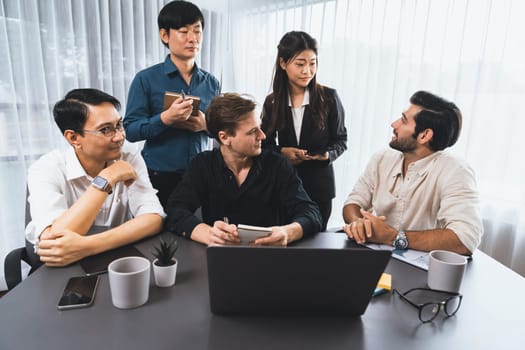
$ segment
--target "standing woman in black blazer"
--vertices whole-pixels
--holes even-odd
[[[323,221],[323,230],[325,229],[332,210],[332,200],[335,196],[335,181],[332,163],[346,150],[347,133],[344,121],[344,108],[335,90],[318,84],[316,78],[318,59],[317,42],[306,32],[292,31],[285,34],[279,42],[273,80],[273,92],[265,99],[262,115],[262,129],[268,137],[263,142],[263,147],[271,148],[287,157],[295,166],[309,196],[319,205]]]

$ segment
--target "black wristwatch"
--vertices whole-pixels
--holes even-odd
[[[112,192],[112,187],[108,180],[100,176],[96,176],[92,182],[92,185],[96,188],[109,194],[113,193]]]
[[[401,230],[399,230],[397,235],[393,241],[392,244],[393,245],[395,249],[404,250],[408,249],[408,241],[405,232]]]

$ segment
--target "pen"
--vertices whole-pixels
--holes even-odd
[[[229,224],[229,220],[228,217],[224,217],[223,220],[226,224]]]
[[[185,100],[185,94],[183,90],[182,89],[181,93],[183,101]]]

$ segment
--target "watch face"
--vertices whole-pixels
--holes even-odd
[[[92,183],[97,187],[100,189],[104,189],[107,183],[107,180],[99,176],[96,176],[93,181]]]
[[[408,243],[406,239],[404,238],[399,238],[395,240],[395,248],[398,249],[406,249],[408,247]]]

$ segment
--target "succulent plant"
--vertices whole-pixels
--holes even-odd
[[[153,255],[158,259],[155,265],[162,266],[169,266],[174,264],[173,258],[178,247],[178,242],[176,239],[172,238],[168,240],[161,239],[159,245],[154,247]]]

